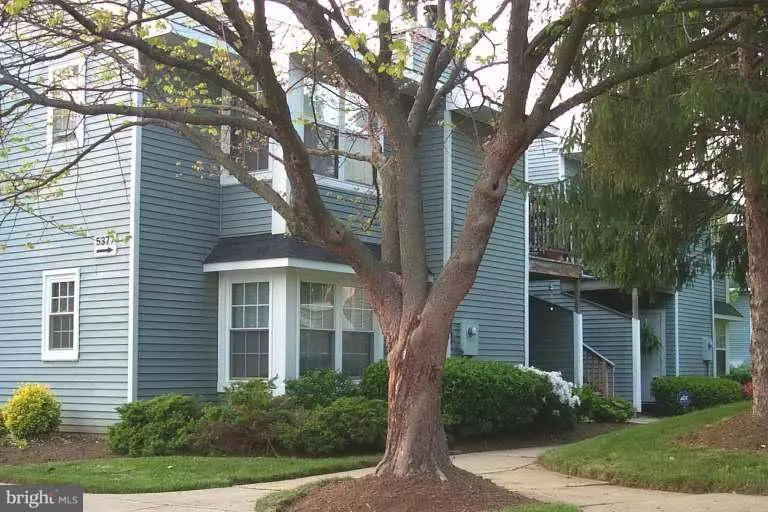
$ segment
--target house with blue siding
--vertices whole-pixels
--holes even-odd
[[[633,297],[616,286],[584,271],[582,263],[573,260],[572,240],[557,231],[565,224],[539,204],[534,190],[529,197],[529,228],[530,352],[530,364],[545,369],[567,368],[564,373],[578,385],[591,384],[605,392],[618,395],[633,402],[638,411],[644,403],[652,403],[651,382],[656,375],[724,375],[733,367],[747,363],[750,333],[749,302],[744,296],[730,293],[726,279],[715,277],[712,259],[705,255],[700,270],[693,280],[675,289],[659,290],[652,294],[638,293],[635,303],[637,316],[633,319]],[[564,152],[556,129],[552,128],[533,143],[526,153],[526,176],[529,183],[543,186],[564,183],[583,169],[579,156]],[[643,347],[642,338],[652,336],[659,342]]]
[[[192,142],[163,127],[138,125],[121,132],[82,159],[33,210],[13,209],[0,225],[0,358],[0,404],[23,382],[40,382],[50,386],[62,404],[63,429],[100,432],[117,419],[116,406],[174,391],[212,400],[232,382],[255,378],[273,379],[280,393],[286,381],[314,368],[333,368],[356,378],[367,364],[384,356],[383,338],[365,294],[351,268],[335,256],[290,234],[283,219],[260,197],[223,172],[211,172],[212,164]],[[509,189],[475,284],[456,314],[450,354],[527,364],[527,242],[525,193]],[[462,226],[469,194],[481,164],[483,136],[491,129],[479,114],[460,100],[449,99],[424,133],[420,148],[429,270],[438,277]],[[107,132],[108,120],[37,106],[8,152],[0,164],[8,169],[64,164]],[[346,92],[319,81],[311,85],[297,61],[286,56],[285,69],[294,84],[289,99],[297,129],[308,145],[365,152],[357,118],[342,107]],[[316,183],[329,210],[377,252],[380,238],[372,167],[368,164],[334,157],[312,157]],[[233,157],[248,163],[255,177],[270,181],[275,189],[289,197],[288,182],[279,160],[280,148],[268,142],[255,148],[238,146],[236,133],[223,134]],[[61,66],[86,86],[99,83],[99,64],[91,57],[37,66],[29,72],[49,80]],[[169,40],[182,45],[188,29],[170,26]],[[423,44],[430,34],[418,28],[408,41]],[[410,72],[417,73],[420,48],[413,49]],[[516,178],[524,179],[526,165],[521,160],[515,168]]]

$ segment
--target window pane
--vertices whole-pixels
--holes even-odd
[[[243,308],[245,312],[244,323],[244,327],[260,327],[258,320],[258,314],[259,308],[256,306],[247,306]]]
[[[716,353],[717,376],[722,376],[726,374],[726,351],[718,349]]]
[[[304,117],[311,122],[319,121],[332,126],[338,126],[340,122],[340,92],[336,88],[328,86],[319,82],[313,82],[308,80],[304,86]]]
[[[331,330],[335,328],[334,315],[335,317],[334,304],[334,286],[329,284],[313,283],[301,282],[300,305],[300,324],[302,328],[319,329],[327,329]]]
[[[305,143],[308,147],[323,150],[337,150],[339,141],[338,130],[323,126],[310,124],[305,126],[304,131],[304,137]],[[314,173],[330,177],[338,177],[338,157],[334,155],[324,156],[312,155],[310,158],[310,164]]]
[[[269,304],[269,297],[270,287],[269,282],[262,282],[258,284],[258,304]]]
[[[232,305],[239,305],[244,304],[244,284],[232,284]]]
[[[300,335],[300,373],[302,374],[311,369],[325,369],[334,367],[334,331],[318,331],[302,329]]]
[[[364,289],[360,287],[344,287],[342,293],[344,298],[344,302],[342,314],[343,318],[343,323],[342,327],[344,330],[365,331],[373,331],[373,311],[365,295]]]
[[[232,306],[232,328],[244,328],[244,312],[245,306]]]
[[[260,303],[259,298],[259,289],[260,283],[245,283],[245,304],[251,305],[255,305]]]
[[[368,185],[373,185],[373,168],[369,162],[362,161],[349,158],[342,158],[342,164],[345,165],[344,172],[344,180]],[[371,145],[366,135],[341,134],[339,146],[343,150],[352,153],[359,153],[365,155],[370,156],[371,152]]]
[[[74,347],[74,314],[56,314],[50,316],[49,323],[49,349],[70,349]]]
[[[231,351],[231,356],[230,368],[231,378],[264,378],[268,377],[269,334],[268,330],[253,330],[251,331],[235,331],[230,333]]]
[[[362,375],[363,369],[373,362],[373,333],[344,331],[342,341],[342,371],[349,376],[358,377]]]

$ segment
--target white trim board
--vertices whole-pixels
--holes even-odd
[[[530,366],[530,265],[530,191],[526,188],[524,196],[524,250],[525,254],[524,265],[524,366]],[[529,161],[527,151],[524,155],[524,181],[528,184],[529,176]]]
[[[139,305],[138,280],[140,232],[140,188],[141,180],[142,126],[134,126],[132,130],[132,137],[131,172],[129,198],[130,203],[129,210],[130,235],[129,250],[128,305],[127,373],[127,392],[126,401],[131,402],[137,400],[138,358],[138,319]],[[138,90],[134,95],[134,103],[137,107],[143,103],[143,94]],[[138,64],[140,57],[137,49],[133,55]]]
[[[345,274],[354,274],[354,270],[350,266],[345,264],[324,262],[297,258],[272,258],[267,259],[212,263],[204,264],[203,269],[204,272],[221,272],[241,270],[253,270],[283,268],[293,268]]]
[[[80,268],[68,268],[64,269],[46,270],[42,272],[42,298],[41,329],[41,362],[75,362],[79,360],[79,331],[80,309],[79,305],[81,292],[80,281]],[[49,340],[51,309],[51,284],[55,282],[70,281],[74,281],[73,321],[72,348],[64,349],[51,349]]]

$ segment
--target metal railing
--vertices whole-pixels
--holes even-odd
[[[615,364],[610,360],[589,346],[585,344],[583,346],[583,359],[584,385],[589,385],[605,396],[614,397],[615,391]]]
[[[574,232],[571,222],[566,219],[562,208],[554,198],[549,197],[531,192],[530,197],[530,231],[529,235],[531,255],[553,260],[571,263],[576,263],[575,258],[576,248]]]

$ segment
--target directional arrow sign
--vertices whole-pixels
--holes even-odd
[[[97,257],[104,257],[113,256],[117,254],[117,244],[115,240],[108,236],[97,236],[94,240],[94,255]]]

